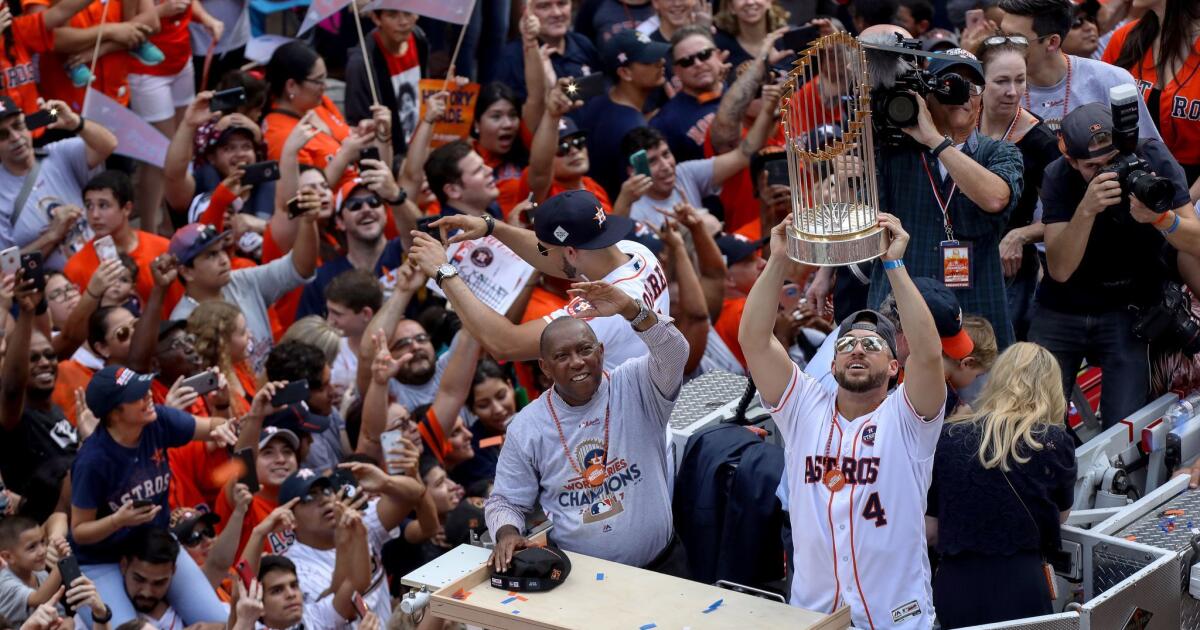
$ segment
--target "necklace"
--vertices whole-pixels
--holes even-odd
[[[1022,113],[1022,108],[1018,105],[1017,110],[1004,135],[1001,141],[1008,141],[1012,134]],[[977,130],[981,131],[982,115],[977,123]]]
[[[1072,69],[1070,57],[1064,53],[1061,53],[1066,64],[1066,78],[1063,104],[1061,117],[1057,120],[1051,119],[1046,119],[1045,122],[1053,131],[1057,131],[1061,125],[1061,121],[1066,116],[1069,111],[1069,101],[1072,73]],[[1033,110],[1028,85],[1025,94],[1025,99],[1026,107],[1029,111]]]
[[[603,451],[603,461],[599,464],[589,464],[585,470],[581,470],[570,453],[561,424],[555,411],[552,400],[553,394],[546,397],[547,407],[556,426],[567,461],[575,472],[590,486],[597,487],[603,484],[607,475],[606,469],[609,443],[609,436],[611,400],[606,403],[604,426]]]
[[[833,493],[840,491],[846,484],[845,476],[840,469],[834,468],[826,470],[822,477],[822,483]],[[833,409],[829,433],[825,447],[823,464],[827,466],[830,459],[829,455],[832,441],[832,435],[834,427],[837,423],[837,410],[835,401],[833,405]],[[839,454],[840,452],[840,440],[839,442]]]

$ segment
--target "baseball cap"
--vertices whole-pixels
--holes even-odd
[[[891,351],[893,357],[897,357],[896,344],[896,330],[892,322],[880,312],[869,309],[864,309],[855,312],[843,319],[836,334],[838,338],[844,336],[852,330],[863,330],[875,333],[885,341]]]
[[[306,497],[315,486],[322,485],[332,488],[332,481],[328,477],[321,475],[309,468],[301,468],[288,476],[279,488],[278,501],[280,505],[287,503],[293,499]]]
[[[193,531],[198,524],[203,524],[214,526],[221,521],[220,515],[207,511],[199,511],[193,508],[181,507],[172,511],[170,515],[169,526],[171,532],[180,543],[190,538]]]
[[[927,70],[938,77],[955,70],[960,73],[964,70],[971,72],[965,77],[981,85],[985,83],[982,66],[973,53],[960,48],[953,48],[939,54],[960,58],[954,60],[938,58],[930,59]]]
[[[970,355],[974,348],[973,340],[962,326],[962,311],[958,301],[952,290],[946,287],[943,283],[929,277],[915,277],[913,281],[933,316],[942,345],[943,351],[951,359],[960,360]]]
[[[1064,154],[1075,159],[1087,159],[1104,155],[1114,150],[1110,142],[1105,142],[1100,149],[1093,150],[1091,146],[1093,139],[1102,135],[1111,142],[1113,125],[1110,108],[1103,104],[1094,102],[1080,106],[1069,113],[1063,118],[1059,134],[1059,147]]]
[[[174,330],[179,329],[186,330],[187,326],[187,319],[177,319],[175,320],[167,320],[159,322],[159,327],[157,339],[161,341]]]
[[[588,190],[572,190],[552,196],[534,211],[534,230],[539,241],[555,246],[563,247],[568,246],[585,250],[605,249],[623,239],[633,228],[633,221],[627,217],[606,214],[598,199]]]
[[[605,67],[611,72],[630,63],[653,63],[665,59],[670,49],[668,44],[651,40],[649,36],[634,29],[626,29],[614,35],[604,46],[604,55]]]
[[[344,204],[354,193],[359,188],[364,188],[368,185],[360,178],[356,177],[340,185],[334,200],[335,208],[335,212],[340,213]]]
[[[955,49],[959,48],[959,41],[957,36],[950,31],[940,28],[936,28],[928,31],[921,36],[920,41],[923,50],[929,52],[943,52],[951,49]]]
[[[289,429],[276,426],[264,426],[261,432],[258,447],[262,450],[272,439],[282,439],[292,447],[293,451],[299,450],[299,439],[296,433]]]
[[[716,242],[725,260],[727,266],[741,262],[759,251],[767,239],[751,240],[739,234],[726,233],[718,237]]]
[[[0,94],[0,120],[23,113],[22,111],[11,98],[4,94]]]
[[[170,240],[168,252],[176,258],[180,264],[188,264],[212,245],[220,243],[222,238],[230,231],[218,232],[214,226],[201,223],[191,223],[177,230]]]
[[[560,119],[558,125],[558,138],[561,140],[568,137],[584,133],[586,133],[578,127],[574,120],[565,116]]]
[[[626,235],[625,240],[631,240],[641,244],[652,252],[656,256],[662,252],[665,247],[664,243],[650,226],[640,221],[634,221],[633,228],[630,233]]]
[[[267,427],[277,427],[282,430],[286,430],[297,437],[302,434],[319,433],[329,428],[330,424],[329,418],[314,414],[310,411],[305,403],[298,403],[287,407],[266,417],[264,421],[264,432]]]
[[[149,391],[154,375],[138,373],[121,365],[110,365],[95,373],[86,388],[85,400],[88,407],[96,417],[102,420],[112,411],[120,405],[135,402],[143,399]]]
[[[199,134],[203,133],[204,142],[202,146],[203,150],[206,151],[213,149],[222,145],[232,137],[237,134],[243,134],[254,143],[255,139],[255,134],[253,130],[236,122],[232,122],[227,126],[222,129],[218,129],[221,120],[202,126],[197,132]]]
[[[492,587],[506,590],[530,592],[551,590],[565,581],[571,570],[570,560],[564,552],[555,546],[549,545],[543,547],[531,547],[519,550],[514,553],[507,571],[491,571],[490,583]]]

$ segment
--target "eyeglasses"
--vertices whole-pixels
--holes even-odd
[[[323,88],[328,77],[321,77],[311,78],[305,77],[307,78],[302,79],[302,82],[313,83]]]
[[[51,363],[55,363],[59,360],[57,354],[52,350],[48,349],[41,352],[42,353],[31,352],[30,357],[30,364],[36,364],[43,359]]]
[[[383,206],[383,202],[376,194],[364,197],[357,197],[347,200],[344,207],[351,212],[356,212],[368,206],[378,208]]]
[[[550,252],[540,241],[537,244],[537,249],[538,253],[542,256],[548,256]]]
[[[706,62],[716,50],[710,47],[688,56],[682,57],[673,61],[673,65],[679,68],[688,68],[699,62]]]
[[[397,339],[389,348],[393,350],[404,349],[416,343],[426,343],[430,341],[430,336],[426,333],[422,333],[416,335]]]
[[[1072,31],[1074,29],[1081,28],[1085,22],[1089,22],[1093,24],[1099,24],[1096,17],[1085,13],[1076,16],[1073,20],[1071,27]]]
[[[404,415],[395,417],[388,420],[387,426],[392,426],[397,425],[403,428],[407,428],[416,423],[410,415]]]
[[[6,142],[18,136],[20,132],[28,131],[23,117],[19,116],[14,121],[8,128],[0,129],[0,142]]]
[[[195,529],[190,532],[185,539],[179,541],[186,547],[193,547],[201,543],[204,538],[212,539],[216,537],[215,531],[210,527],[207,527],[199,529]]]
[[[313,488],[309,493],[300,499],[300,504],[308,504],[326,497],[331,497],[334,493],[332,488],[329,487]]]
[[[865,336],[861,337],[850,335],[846,335],[835,340],[835,351],[840,354],[852,352],[856,345],[861,344],[864,352],[873,353],[878,353],[883,351],[887,347],[886,343],[881,337],[875,336]]]
[[[559,157],[563,157],[570,153],[572,148],[582,150],[586,149],[587,137],[583,135],[578,135],[573,137],[562,140],[559,142],[556,155]]]
[[[56,302],[63,302],[74,296],[78,296],[79,292],[76,286],[72,284],[67,284],[46,294],[49,301]]]
[[[1006,36],[1002,35],[988,37],[984,40],[983,44],[987,46],[995,46],[1010,43],[1019,46],[1027,46],[1029,42],[1026,37],[1018,35],[1010,35]]]

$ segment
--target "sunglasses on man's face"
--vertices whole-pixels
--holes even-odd
[[[587,138],[583,135],[578,135],[573,137],[561,140],[558,145],[556,153],[558,157],[563,157],[569,154],[572,149],[584,150],[587,143]]]
[[[1026,37],[1018,35],[997,35],[985,39],[983,44],[987,46],[995,46],[1007,43],[1019,46],[1028,46],[1028,40]]]
[[[216,537],[215,531],[210,527],[205,527],[203,528],[193,529],[185,539],[180,541],[184,546],[193,547],[201,543],[205,537],[211,539]]]
[[[673,61],[673,66],[680,68],[689,68],[697,63],[702,63],[708,61],[716,50],[710,47],[688,56],[682,57]]]
[[[887,347],[885,342],[882,338],[875,336],[867,336],[859,337],[851,335],[847,335],[839,338],[835,341],[835,352],[843,354],[852,352],[856,345],[861,345],[865,353],[878,353],[883,351]]]
[[[401,350],[417,343],[426,343],[430,341],[430,336],[426,333],[421,333],[416,335],[397,339],[390,347],[391,350]]]
[[[1072,22],[1071,29],[1077,29],[1083,27],[1086,22],[1089,22],[1093,24],[1097,24],[1097,17],[1086,14],[1081,14],[1075,16]]]
[[[376,195],[352,198],[346,201],[345,208],[351,212],[356,212],[368,206],[377,208],[382,207],[383,203],[381,199]]]

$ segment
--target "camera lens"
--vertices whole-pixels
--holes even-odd
[[[1162,212],[1169,209],[1173,194],[1173,186],[1169,179],[1153,175],[1141,170],[1135,170],[1129,174],[1128,181],[1129,189],[1136,198],[1151,209],[1157,212]]]
[[[897,127],[912,127],[916,122],[919,109],[914,96],[907,93],[892,93],[884,104],[883,112],[889,123]]]

